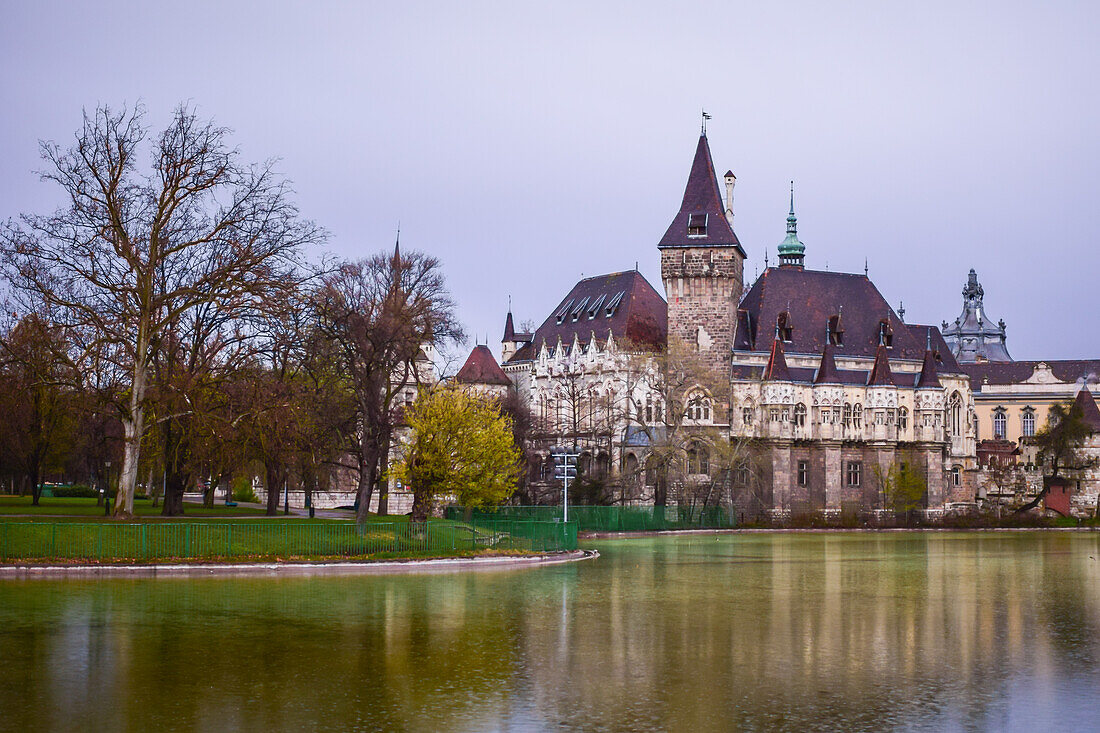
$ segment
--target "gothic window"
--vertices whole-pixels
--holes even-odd
[[[949,421],[950,431],[952,436],[958,436],[962,434],[962,430],[961,426],[962,420],[962,403],[961,398],[958,392],[954,392],[950,398],[949,409]]]
[[[908,423],[908,409],[904,406],[899,408],[898,413],[898,426],[899,430],[906,430]]]
[[[782,410],[774,407],[769,409],[769,414],[771,422],[778,422],[781,420]]]
[[[689,237],[697,236],[702,237],[707,235],[708,214],[704,213],[693,213],[689,215],[687,228]]]
[[[1022,435],[1025,437],[1030,437],[1035,435],[1035,412],[1033,408],[1027,407],[1023,409],[1022,418]]]
[[[799,403],[795,405],[793,414],[794,420],[795,427],[804,427],[806,423],[806,419],[807,409],[805,404]]]
[[[896,417],[895,410],[891,409],[887,409],[885,417],[887,426],[893,426],[896,421]]]
[[[861,472],[862,466],[860,461],[848,461],[846,467],[846,482],[848,487],[859,487],[861,484]]]
[[[1007,421],[1005,410],[1002,408],[998,408],[994,411],[993,420],[993,431],[995,439],[1004,439],[1006,435]]]
[[[659,423],[663,421],[662,412],[662,402],[658,399],[654,405],[654,413],[655,421]]]
[[[862,430],[862,423],[863,409],[861,403],[856,403],[853,408],[853,413],[852,417],[853,421],[853,425],[856,430]]]
[[[735,474],[735,481],[737,486],[742,487],[749,485],[750,475],[750,471],[748,466],[745,462],[738,465]]]
[[[742,408],[742,423],[747,426],[752,425],[754,420],[754,413],[755,411],[753,407],[747,406]]]
[[[686,416],[690,419],[696,421],[709,421],[711,412],[711,404],[709,399],[701,393],[696,393],[689,401]]]
[[[798,486],[803,487],[808,486],[808,462],[800,459],[797,464],[797,478]]]
[[[688,472],[694,474],[709,474],[709,452],[706,446],[702,444],[693,444],[687,453],[688,465]]]
[[[957,487],[961,485],[961,467],[956,465],[951,470],[951,486]]]
[[[846,429],[851,427],[853,415],[852,405],[845,402],[843,410],[843,425]]]

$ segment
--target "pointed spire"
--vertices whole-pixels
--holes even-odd
[[[767,381],[792,381],[786,361],[781,340],[776,337],[773,342],[771,351],[768,362],[763,375],[763,379]]]
[[[395,247],[394,249],[393,260],[395,263],[400,262],[400,223],[398,223],[396,235]]]
[[[797,219],[794,211],[793,188],[793,181],[791,181],[790,208],[787,220],[786,237],[778,247],[781,266],[788,266],[803,267],[805,246],[799,241],[797,233]]]
[[[744,257],[744,252],[725,215],[725,206],[723,202],[706,135],[700,136],[679,211],[658,244],[658,248],[691,246],[720,247],[736,247]]]
[[[515,333],[512,313],[509,307],[509,309],[506,318],[506,322],[502,341],[507,342],[515,342]]]
[[[886,347],[880,344],[876,351],[875,360],[868,381],[868,386],[895,386],[889,364],[888,353]]]
[[[841,384],[839,372],[836,365],[834,354],[834,346],[827,341],[822,354],[821,361],[814,378],[814,384]]]
[[[935,360],[934,354],[929,345],[925,352],[921,371],[916,384],[916,389],[937,389],[941,388],[941,384],[938,378],[938,372]]]

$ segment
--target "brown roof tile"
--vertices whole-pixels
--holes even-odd
[[[1093,396],[1086,386],[1078,392],[1075,402],[1076,405],[1082,409],[1083,417],[1084,421],[1089,425],[1093,432],[1100,432],[1100,411]]]
[[[510,380],[498,364],[492,353],[486,345],[482,344],[475,347],[460,370],[455,376],[455,380],[461,383],[468,384],[511,385]]]

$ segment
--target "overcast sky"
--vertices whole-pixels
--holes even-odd
[[[1016,359],[1100,357],[1096,193],[1100,2],[885,2],[549,3],[203,3],[176,3],[0,3],[0,218],[54,208],[57,192],[37,179],[39,139],[71,140],[83,107],[143,101],[157,127],[182,99],[235,131],[234,139],[249,160],[279,157],[304,214],[330,230],[329,250],[351,258],[391,247],[400,220],[402,245],[440,256],[466,328],[498,349],[509,294],[517,319],[541,321],[579,277],[638,267],[660,291],[658,241],[678,208],[698,134],[700,107],[712,114],[708,135],[718,171],[736,173],[735,228],[748,254],[747,287],[784,236],[788,180],[796,181],[796,206],[808,267],[860,272],[867,257],[872,280],[895,307],[904,300],[907,322],[937,323],[957,317],[968,269],[977,268],[990,315],[1007,321],[1010,351]]]

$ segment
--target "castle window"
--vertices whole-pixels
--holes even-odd
[[[576,322],[579,318],[581,313],[583,313],[587,304],[589,301],[589,297],[584,297],[581,301],[577,303],[576,307],[572,311],[572,321]]]
[[[789,342],[792,340],[793,330],[789,313],[785,312],[778,315],[777,322],[777,336],[784,342]]]
[[[807,408],[806,408],[805,404],[800,403],[795,405],[793,414],[794,416],[794,423],[796,427],[804,427],[806,423]]]
[[[993,428],[994,438],[1001,440],[1006,437],[1007,419],[1004,408],[996,408],[993,417]]]
[[[846,467],[846,482],[848,487],[860,487],[861,483],[861,472],[862,466],[860,461],[848,461]]]
[[[800,459],[797,463],[797,478],[798,486],[803,487],[808,486],[808,462]]]
[[[861,403],[856,403],[853,408],[853,427],[857,430],[862,430],[862,423],[863,409]]]
[[[689,215],[687,228],[689,237],[702,237],[707,235],[708,214],[704,213],[694,213]]]
[[[709,473],[709,453],[706,446],[701,444],[693,444],[687,453],[688,467],[688,472],[695,474],[705,474]]]
[[[961,398],[958,392],[954,392],[950,398],[949,409],[949,424],[952,436],[958,436],[962,434],[961,421],[962,423],[961,406]]]
[[[646,402],[645,413],[645,423],[653,423],[653,404],[651,396],[647,396]]]
[[[588,307],[588,317],[590,320],[596,317],[606,297],[605,295],[601,295]]]
[[[621,291],[614,296],[608,303],[606,308],[605,315],[609,318],[613,316],[623,297],[625,295],[625,291]]]
[[[951,486],[957,487],[961,485],[961,467],[956,465],[951,470]]]
[[[737,486],[743,487],[748,485],[750,478],[750,469],[746,463],[739,464],[735,473],[735,481]]]
[[[908,409],[905,407],[901,407],[898,411],[897,419],[899,431],[903,431],[907,429],[908,421]]]
[[[840,315],[834,315],[829,318],[828,331],[829,343],[835,346],[839,346],[843,345],[843,329],[840,324]]]
[[[742,424],[748,426],[753,424],[754,416],[754,408],[750,407],[742,407]]]
[[[844,406],[843,417],[843,428],[850,428],[852,424],[852,415],[853,417],[852,405],[846,402]]]
[[[697,421],[710,421],[711,406],[710,401],[704,394],[695,394],[689,401],[686,415],[689,419]]]
[[[1031,437],[1035,435],[1035,413],[1033,408],[1025,407],[1022,414],[1022,435],[1025,437]]]
[[[879,323],[879,343],[888,348],[892,348],[893,331],[888,321],[884,320]]]
[[[563,305],[555,315],[556,323],[559,324],[563,323],[575,299],[571,299]]]

